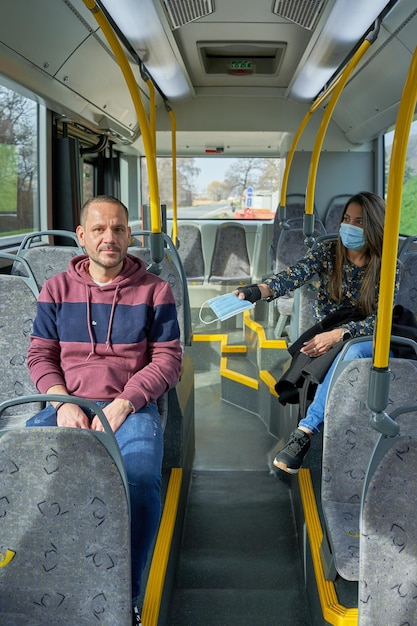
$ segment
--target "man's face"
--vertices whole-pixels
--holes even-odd
[[[131,239],[131,230],[128,224],[125,210],[121,207],[113,203],[103,201],[91,204],[88,210],[87,218],[84,225],[78,226],[76,231],[80,243],[85,249],[92,263],[104,269],[121,268]]]

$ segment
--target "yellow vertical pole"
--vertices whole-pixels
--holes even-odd
[[[94,0],[83,0],[86,7],[90,10],[103,32],[116,58],[125,79],[130,92],[138,120],[139,125],[142,135],[148,166],[151,214],[151,229],[153,233],[161,233],[161,223],[160,204],[154,142],[146,112],[143,105],[139,89],[125,54],[104,13]]]
[[[171,130],[172,152],[172,200],[173,204],[172,208],[173,212],[173,216],[172,239],[175,245],[177,245],[178,235],[178,227],[177,204],[177,172],[176,149],[176,118],[174,112],[169,108],[168,112],[170,117],[171,123]]]
[[[391,335],[392,319],[392,306],[395,288],[396,262],[405,165],[409,134],[417,99],[417,48],[416,48],[410,65],[401,100],[396,122],[388,181],[386,213],[384,227],[384,234],[381,269],[379,304],[375,338],[374,367],[379,368],[384,368],[388,367],[390,346],[387,340]]]

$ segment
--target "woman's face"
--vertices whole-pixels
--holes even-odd
[[[354,202],[349,204],[343,217],[342,223],[351,225],[363,228],[363,211],[362,206]]]

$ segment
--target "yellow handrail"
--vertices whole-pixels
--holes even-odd
[[[300,138],[311,116],[332,93],[341,80],[341,75],[339,75],[320,96],[317,97],[312,104],[301,123],[294,138],[286,160],[286,164],[283,177],[281,189],[280,204],[282,206],[286,206],[286,200],[288,180],[294,154]]]
[[[146,83],[149,90],[150,103],[150,107],[149,122],[151,135],[153,140],[154,156],[156,159],[156,107],[155,88],[151,80],[147,78]]]
[[[394,296],[397,252],[402,197],[405,163],[410,129],[417,101],[417,48],[416,48],[410,65],[401,100],[396,122],[388,180],[386,214],[385,219],[380,284],[380,291],[375,339],[374,360],[374,368],[384,368],[388,367],[390,346],[387,338],[391,336],[392,318],[392,305]]]
[[[306,209],[305,213],[312,216],[314,209],[314,205],[315,187],[318,165],[325,134],[335,107],[349,77],[361,58],[371,45],[370,39],[365,39],[344,69],[334,89],[330,100],[324,113],[317,135],[311,159],[308,177],[306,196]]]
[[[178,228],[177,205],[177,172],[176,149],[176,118],[174,112],[169,108],[168,112],[170,117],[171,123],[172,152],[172,218],[173,222],[172,227],[172,239],[175,245],[177,245],[178,235]]]
[[[143,105],[139,89],[132,71],[122,48],[107,19],[100,7],[96,4],[95,0],[83,0],[86,7],[90,10],[103,32],[116,58],[124,77],[130,92],[135,109],[143,139],[145,154],[147,159],[148,169],[150,201],[151,213],[151,229],[153,233],[161,233],[161,220],[160,203],[154,143],[145,109]]]

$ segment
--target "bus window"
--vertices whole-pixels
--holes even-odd
[[[38,107],[33,101],[12,90],[0,85],[0,237],[8,237],[7,244],[11,241],[9,237],[22,234],[39,228],[38,169]]]
[[[82,183],[83,202],[84,202],[95,195],[95,173],[94,164],[87,162],[83,162],[83,185]]]
[[[226,219],[273,220],[279,201],[280,188],[285,162],[282,158],[226,158],[222,156],[204,157],[177,158],[177,197],[178,219]],[[172,159],[167,157],[158,157],[157,162],[159,189],[161,203],[167,205],[167,219],[172,218]],[[146,161],[142,158],[142,187],[145,199],[149,194],[147,182]]]
[[[400,224],[400,235],[414,235],[417,231],[417,120],[412,123],[409,136],[407,152],[404,175]],[[393,140],[394,136],[394,131],[390,131],[384,135],[385,145],[385,185],[387,186]]]

